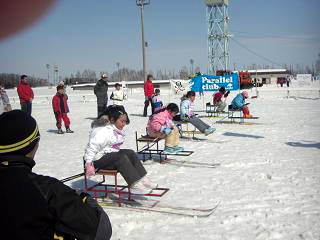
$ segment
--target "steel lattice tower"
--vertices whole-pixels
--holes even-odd
[[[230,65],[229,42],[230,35],[228,31],[228,24],[229,20],[228,11],[228,0],[205,0],[206,7],[207,14],[206,12],[208,27],[208,55],[209,73],[215,74],[216,70],[228,70]]]

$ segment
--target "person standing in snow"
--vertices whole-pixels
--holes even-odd
[[[131,189],[131,193],[136,194],[149,194],[155,188],[157,188],[157,184],[152,183],[146,176],[147,173],[136,153],[130,149],[120,149],[125,139],[125,132],[122,130],[129,121],[127,113],[123,111],[122,106],[110,105],[106,111],[106,115],[103,115],[92,123],[92,128],[89,134],[89,141],[85,149],[84,159],[86,163],[85,162],[86,175],[89,177],[93,175],[100,169],[115,170],[119,171]]]
[[[4,89],[0,84],[0,114],[4,113],[2,112],[7,112],[12,110],[10,102],[5,90]]]
[[[123,102],[125,98],[126,100],[126,95],[121,87],[122,86],[118,83],[115,84],[115,89],[111,94],[110,99],[113,100],[113,105],[123,106]]]
[[[56,125],[58,129],[58,134],[62,134],[64,133],[62,129],[61,130],[62,125],[62,121],[63,119],[65,126],[67,134],[68,133],[73,133],[73,132],[70,128],[70,120],[68,116],[69,109],[67,101],[68,99],[67,95],[65,93],[64,86],[62,85],[58,85],[57,88],[57,92],[55,96],[53,97],[52,101],[52,105],[54,113],[56,120]]]
[[[108,101],[108,81],[107,83],[108,78],[107,74],[102,74],[101,79],[97,81],[97,82],[94,88],[94,94],[96,95],[97,99],[97,106],[98,118],[101,116],[107,107]]]
[[[0,124],[1,128],[0,143],[0,208],[1,216],[0,220],[1,232],[1,239],[27,240],[36,239],[68,239],[107,240],[111,238],[112,233],[112,229],[110,221],[106,213],[89,194],[77,192],[56,179],[51,177],[39,175],[32,172],[32,169],[36,164],[34,160],[39,144],[40,136],[38,125],[33,117],[19,110],[14,110],[0,115]]]
[[[152,82],[153,78],[154,79],[152,75],[149,74],[145,83],[144,84],[144,93],[145,97],[144,108],[143,116],[146,117],[147,115],[147,110],[150,103],[151,105],[152,115],[154,112],[154,110],[152,106],[152,97],[154,93],[154,86]]]
[[[30,115],[31,115],[32,111],[32,102],[34,98],[34,94],[32,89],[28,81],[27,75],[23,75],[20,77],[20,81],[17,87],[17,90],[20,101],[21,109],[23,111]]]

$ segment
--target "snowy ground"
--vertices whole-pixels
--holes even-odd
[[[221,163],[220,167],[214,169],[178,167],[171,165],[160,165],[156,163],[145,166],[151,179],[161,186],[171,189],[162,199],[163,203],[185,206],[194,206],[209,207],[221,200],[220,206],[210,218],[192,218],[146,213],[106,209],[113,226],[113,239],[154,239],[185,239],[189,240],[200,239],[311,239],[320,240],[320,107],[319,91],[296,91],[289,99],[286,92],[275,88],[262,88],[259,94],[260,98],[249,100],[252,114],[261,117],[252,125],[215,124],[216,118],[203,120],[217,128],[217,132],[207,138],[212,142],[181,142],[182,146],[196,152],[186,159],[201,162]],[[40,174],[53,176],[59,179],[82,172],[82,159],[92,118],[96,116],[96,103],[93,96],[87,96],[88,103],[82,103],[83,95],[93,93],[89,91],[73,91],[69,88],[71,127],[75,134],[55,135],[55,121],[51,106],[45,96],[54,96],[54,89],[40,88],[35,90],[36,99],[33,105],[33,116],[37,119],[41,134],[40,146],[35,160],[37,164],[34,171]],[[127,141],[124,147],[135,149],[134,132],[143,133],[148,119],[134,115],[143,113],[143,101],[141,93],[132,93],[125,104],[130,116],[131,123],[127,128]],[[205,100],[197,98],[196,105],[198,110],[203,109],[204,103],[211,98],[208,94]],[[72,188],[83,188],[83,179],[68,183]],[[170,100],[179,104],[179,98],[170,95]],[[16,96],[16,90],[8,90],[9,97]],[[163,93],[163,102],[168,103],[169,95]],[[13,103],[13,108],[19,108],[18,103]],[[249,95],[255,95],[254,88]]]

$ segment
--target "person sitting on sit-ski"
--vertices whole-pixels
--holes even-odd
[[[213,103],[214,106],[217,107],[216,111],[219,112],[223,112],[226,106],[226,99],[228,96],[230,92],[231,91],[226,92],[225,87],[221,87],[218,92],[214,94]]]
[[[243,93],[237,94],[237,96],[232,100],[231,105],[232,109],[238,109],[242,110],[244,119],[245,118],[252,118],[252,116],[249,111],[248,104],[245,103],[245,99],[249,98],[248,97],[248,92],[246,91],[241,92]]]
[[[155,93],[152,98],[152,105],[154,109],[154,112],[157,112],[159,110],[163,107],[163,104],[160,98],[160,89],[155,89]]]
[[[189,122],[202,133],[206,135],[212,134],[216,129],[211,127],[200,119],[195,116],[194,112],[194,108],[195,92],[193,91],[188,91],[186,96],[180,100],[182,100],[180,107],[180,117],[177,117],[173,120],[180,120],[184,121]]]
[[[90,132],[89,141],[85,150],[84,158],[85,162],[86,174],[89,177],[95,174],[96,171],[100,169],[113,170],[119,171],[131,189],[131,193],[136,194],[148,194],[155,188],[157,188],[157,184],[152,183],[146,176],[147,173],[136,153],[130,149],[120,149],[125,139],[125,134],[123,130],[124,126],[129,123],[129,121],[127,113],[123,111],[123,107],[110,105],[106,110],[106,112],[98,119],[92,123],[92,128]]]
[[[180,111],[177,105],[171,102],[167,107],[160,110],[156,113],[152,115],[149,119],[147,127],[147,133],[150,137],[157,138],[165,138],[165,145],[164,154],[174,154],[180,152],[184,150],[183,148],[178,146],[179,144],[179,132],[177,128],[173,124],[172,118]]]

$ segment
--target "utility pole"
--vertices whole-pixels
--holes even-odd
[[[121,81],[120,70],[119,71],[120,65],[120,64],[118,61],[116,64],[117,67],[118,75],[119,80],[117,81]]]
[[[58,85],[59,81],[59,74],[58,65],[54,65],[53,68],[54,66],[53,81],[53,85],[56,86]]]
[[[192,59],[190,59],[190,63],[191,67],[190,72],[192,73],[189,75],[193,75],[193,68],[194,60]]]
[[[143,66],[143,71],[144,81],[146,81],[147,74],[146,73],[146,62],[145,51],[146,43],[144,39],[144,5],[148,5],[150,4],[150,0],[136,0],[136,3],[139,8],[140,6],[141,18],[141,23],[142,41],[142,48]]]
[[[50,82],[50,78],[48,77],[50,77],[49,73],[50,65],[48,64],[46,64],[47,72],[48,76],[47,80],[49,85],[52,84]]]

